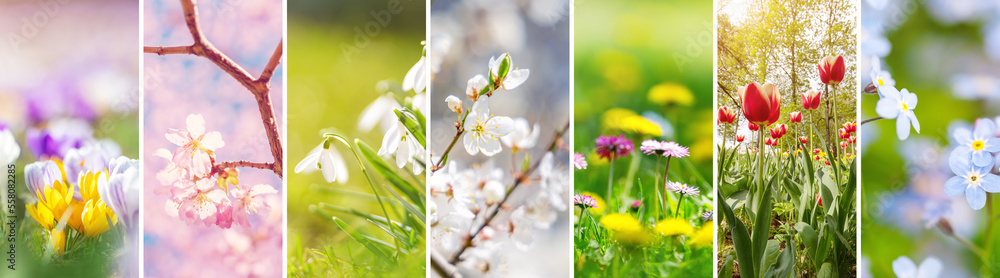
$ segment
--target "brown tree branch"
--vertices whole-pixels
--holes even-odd
[[[499,212],[505,205],[509,198],[516,189],[526,181],[528,181],[528,177],[540,166],[542,159],[538,158],[528,169],[516,176],[516,179],[511,188],[499,203],[493,207],[491,211],[487,212],[485,219],[482,225],[477,228],[469,236],[464,239],[461,247],[448,261],[451,265],[455,265],[459,260],[462,254],[471,247],[473,241],[484,228],[490,225],[493,219],[497,216]],[[569,122],[567,122],[561,130],[557,131],[551,143],[546,150],[549,151],[555,150],[560,143],[564,134],[569,130]]]
[[[435,250],[429,250],[432,264],[432,268],[442,277],[457,277],[458,272],[455,266],[454,266],[445,259],[444,256],[439,253]]]
[[[173,54],[189,54],[203,57],[211,61],[235,79],[252,93],[258,106],[273,158],[274,163],[263,163],[244,161],[225,162],[216,164],[213,171],[230,167],[247,167],[271,170],[281,178],[283,174],[283,151],[270,96],[270,86],[269,82],[280,61],[283,51],[283,40],[279,41],[278,45],[260,77],[256,79],[247,71],[211,44],[202,32],[198,18],[198,11],[194,0],[180,0],[184,14],[185,23],[192,36],[193,44],[186,46],[147,46],[142,48],[144,52],[160,55]]]

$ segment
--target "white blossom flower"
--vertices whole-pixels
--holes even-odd
[[[475,155],[480,152],[487,156],[492,156],[498,153],[502,150],[499,140],[502,136],[510,133],[513,125],[512,119],[508,117],[491,115],[489,108],[489,96],[481,96],[474,104],[465,121],[464,126],[465,133],[463,136],[463,142],[467,151],[471,155]]]
[[[540,136],[540,127],[537,123],[532,127],[525,118],[518,118],[513,120],[513,124],[511,132],[501,138],[502,143],[513,151],[523,150],[527,150],[535,147]]]
[[[10,129],[2,129],[0,132],[0,164],[6,165],[14,162],[20,155],[20,147],[17,142],[13,134]]]
[[[514,242],[516,247],[521,250],[524,251],[528,250],[533,242],[533,236],[535,229],[535,221],[527,216],[527,211],[526,207],[522,206],[516,209],[511,213],[509,221],[510,233],[510,239]]]
[[[876,111],[879,116],[888,119],[896,119],[896,127],[897,135],[900,140],[904,140],[909,137],[911,124],[918,134],[920,131],[920,125],[913,111],[918,102],[917,96],[906,89],[899,91],[895,87],[885,86],[878,90],[884,97],[879,100],[876,104]]]
[[[453,95],[448,95],[450,96],[446,97],[445,101],[447,105],[450,110],[457,113],[461,113],[462,109],[462,101],[457,97]]]
[[[909,258],[905,256],[902,256],[893,261],[892,266],[895,275],[900,278],[930,278],[939,277],[942,267],[941,261],[934,257],[928,257],[921,263],[919,267]]]
[[[504,90],[508,90],[516,88],[526,81],[530,73],[528,69],[514,69],[511,57],[510,57],[509,53],[504,53],[497,58],[491,57],[489,64],[491,78],[494,82],[494,84],[499,84]]]
[[[504,185],[500,182],[495,180],[490,180],[484,184],[483,189],[482,189],[485,202],[488,205],[496,204],[502,200],[506,194],[506,189]]]
[[[540,196],[548,198],[552,206],[559,211],[565,211],[567,208],[568,190],[569,171],[558,166],[554,161],[554,156],[552,152],[546,152],[541,161],[538,170],[540,181],[540,187],[541,192]]]
[[[381,147],[377,154],[381,156],[387,156],[391,153],[395,153],[395,160],[398,168],[402,168],[408,163],[412,164],[412,170],[414,174],[420,174],[423,170],[423,166],[414,159],[424,159],[424,147],[419,143],[402,122],[397,121],[397,124],[392,127],[384,136]]]
[[[483,76],[478,74],[477,75],[469,79],[467,83],[466,92],[466,96],[473,100],[478,100],[479,94],[481,90],[489,85],[489,81]]]
[[[327,182],[331,183],[335,181],[342,184],[348,181],[348,174],[345,162],[339,152],[332,145],[332,139],[327,139],[322,143],[311,151],[305,158],[296,165],[294,173],[306,172],[310,172],[317,169],[321,170],[324,177]]]

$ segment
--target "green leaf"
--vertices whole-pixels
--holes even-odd
[[[348,234],[352,238],[360,243],[370,251],[374,254],[386,261],[395,263],[395,260],[391,258],[382,250],[376,246],[374,242],[370,241],[369,239],[352,228],[348,224],[336,217],[332,217],[332,219],[340,229]]]
[[[732,277],[733,265],[733,261],[734,259],[732,255],[727,255],[726,257],[725,255],[724,263],[719,271],[719,273],[718,277]]]
[[[773,270],[772,266],[777,260],[780,247],[778,240],[767,240],[765,250],[763,254],[763,259],[758,272],[762,274],[760,277],[774,277]]]
[[[803,222],[795,223],[795,229],[797,230],[805,248],[806,255],[811,259],[815,259],[815,252],[817,248],[817,244],[818,238],[817,234],[813,228],[808,224]]]
[[[375,151],[362,141],[356,140],[355,142],[362,155],[373,167],[372,167],[390,183],[404,193],[411,202],[420,206],[420,210],[423,211],[424,205],[423,190],[412,184],[397,174],[394,168],[385,162]]]
[[[419,224],[422,225],[426,222],[424,213],[421,209],[419,210],[409,203],[404,200],[393,190],[387,186],[383,184],[383,187],[393,195],[403,206],[409,213],[414,215],[418,217],[420,222]]]
[[[735,250],[737,254],[737,260],[740,265],[745,267],[740,267],[739,270],[741,277],[748,278],[756,277],[753,268],[755,258],[754,256],[753,247],[749,233],[745,225],[734,214],[729,205],[726,202],[722,201],[718,202],[723,212],[730,229]]]
[[[819,278],[831,278],[838,277],[834,268],[831,263],[825,263],[818,269],[820,269],[817,276]]]
[[[422,126],[422,121],[419,120],[410,109],[406,108],[401,109],[403,110],[393,110],[397,117],[420,144],[426,148],[426,143],[425,134],[424,130]]]
[[[752,239],[753,241],[753,258],[763,258],[769,236],[770,222],[772,218],[771,189],[770,185],[763,187],[763,195],[760,201],[754,223]],[[754,265],[757,274],[763,272],[763,266],[759,265]]]
[[[792,236],[787,236],[786,240],[785,249],[781,253],[778,258],[774,268],[774,272],[777,277],[792,277],[795,272],[796,267],[795,263],[797,246]]]

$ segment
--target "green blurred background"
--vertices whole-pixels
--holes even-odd
[[[356,209],[363,212],[381,215],[378,204],[368,199],[329,190],[342,190],[370,193],[372,192],[351,152],[339,143],[335,145],[343,156],[349,170],[350,180],[345,184],[327,184],[319,172],[294,174],[292,169],[311,150],[322,142],[320,129],[333,128],[349,139],[358,138],[377,150],[385,133],[378,127],[369,132],[356,131],[357,121],[362,110],[379,96],[375,89],[377,82],[384,80],[401,82],[406,73],[420,58],[422,51],[421,41],[425,41],[425,3],[421,1],[289,1],[288,8],[288,131],[287,138],[288,200],[287,204],[289,257],[298,243],[306,249],[334,246],[336,254],[348,257],[348,247],[360,262],[366,261],[364,248],[338,229],[333,222],[309,211],[309,206],[322,202]],[[392,15],[385,25],[381,24],[372,15],[386,10],[390,2],[401,4],[402,11]],[[361,218],[346,216],[342,219],[356,229],[371,231],[376,229]],[[401,273],[417,271],[419,269],[399,267]],[[348,53],[343,50],[355,46],[357,51]],[[365,31],[366,25],[378,24],[379,28],[370,27]],[[371,41],[364,45],[365,36]],[[423,266],[423,255],[418,262]],[[359,35],[358,29],[366,35]]]
[[[601,124],[604,112],[612,108],[626,108],[642,114],[648,111],[663,116],[666,124],[659,123],[664,132],[660,140],[675,141],[684,146],[690,147],[691,155],[690,159],[703,177],[711,177],[713,114],[713,22],[711,1],[627,1],[595,2],[577,2],[575,12],[575,60],[574,139],[576,152],[592,151],[596,137],[605,134]],[[694,98],[690,104],[657,104],[647,98],[652,87],[664,83],[675,83],[687,89]],[[606,183],[581,181],[578,173],[575,191],[605,192]],[[712,192],[711,184],[696,183],[693,174],[691,180],[681,181],[700,186],[704,195]],[[602,163],[593,155],[586,154],[591,165]],[[598,180],[608,180],[605,172]],[[634,141],[636,150],[642,142]]]

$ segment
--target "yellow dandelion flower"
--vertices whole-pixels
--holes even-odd
[[[690,238],[689,243],[697,247],[712,246],[713,236],[713,232],[714,226],[712,222],[708,222],[695,232]]]
[[[620,232],[634,232],[642,230],[642,226],[637,219],[630,215],[626,215],[614,213],[605,216],[601,218],[600,223],[606,228],[613,231]]]
[[[613,108],[606,111],[602,116],[602,124],[605,129],[611,130],[615,130],[637,135],[651,136],[654,137],[662,136],[662,129],[655,123],[631,110],[622,108]]]
[[[661,235],[667,236],[680,235],[687,235],[693,232],[693,228],[690,223],[683,219],[677,218],[670,218],[659,221],[656,225],[654,229],[655,232]]]
[[[694,102],[694,98],[692,93],[686,86],[676,83],[669,82],[671,83],[661,83],[651,88],[648,94],[648,100],[651,102],[662,105],[673,104],[677,104],[685,106],[691,106]]]

